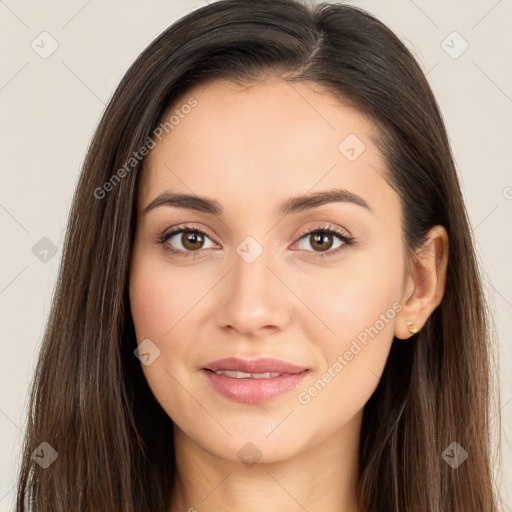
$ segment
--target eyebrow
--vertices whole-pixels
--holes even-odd
[[[277,211],[277,214],[284,216],[300,212],[331,203],[350,203],[355,204],[364,208],[371,212],[372,210],[366,201],[361,197],[347,190],[335,188],[330,190],[318,192],[290,198],[280,205]],[[161,206],[170,206],[182,209],[193,210],[219,216],[223,216],[223,209],[221,205],[218,201],[205,197],[169,191],[165,191],[152,200],[144,209],[143,215],[154,209]]]

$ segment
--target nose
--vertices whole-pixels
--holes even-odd
[[[221,283],[218,290],[217,317],[218,323],[221,328],[234,331],[241,336],[252,337],[270,334],[283,329],[289,321],[291,314],[290,308],[292,294],[276,271],[272,259],[267,257],[267,253],[265,249],[254,261],[250,262],[238,254],[233,259],[233,266]]]

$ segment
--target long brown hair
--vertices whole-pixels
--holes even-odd
[[[494,512],[498,510],[491,468],[491,389],[492,337],[489,333],[490,322],[467,214],[443,121],[433,94],[420,67],[401,41],[383,23],[356,7],[334,3],[308,5],[298,0],[221,0],[189,13],[164,31],[141,54],[126,73],[108,105],[90,144],[72,204],[58,281],[32,385],[17,496],[17,512],[22,512],[29,500],[36,511],[168,511],[175,474],[172,422],[151,393],[134,352],[137,345],[129,307],[128,272],[135,227],[137,179],[143,160],[136,158],[174,100],[192,86],[218,77],[247,84],[271,76],[320,84],[373,120],[379,132],[379,147],[386,159],[389,181],[401,198],[404,245],[409,253],[420,247],[430,227],[441,223],[449,233],[450,249],[445,296],[420,332],[406,343],[395,340],[378,387],[365,406],[361,435],[358,489],[362,509],[368,512]],[[469,453],[469,459],[455,468],[442,455],[454,441]],[[43,468],[32,455],[46,442],[59,456],[49,467]]]

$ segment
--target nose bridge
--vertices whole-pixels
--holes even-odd
[[[272,256],[268,247],[264,247],[255,238],[248,236],[236,247],[236,252],[233,256],[231,273],[227,276],[228,281],[222,291],[221,308],[220,316],[223,326],[229,325],[242,332],[255,331],[262,327],[281,327],[285,319],[286,306],[282,293],[282,285],[272,271]]]

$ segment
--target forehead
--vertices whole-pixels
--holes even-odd
[[[242,86],[224,81],[216,80],[191,88],[176,100],[163,117],[162,123],[174,116],[172,123],[146,158],[139,188],[139,201],[145,206],[156,193],[169,189],[215,197],[225,194],[225,198],[243,203],[248,197],[285,199],[290,196],[340,186],[366,196],[376,194],[388,185],[382,177],[384,170],[383,160],[373,141],[378,135],[373,123],[359,112],[317,84],[301,82],[290,83],[282,80],[273,80]]]

